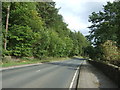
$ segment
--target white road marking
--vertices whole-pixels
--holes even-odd
[[[25,67],[37,65],[44,64],[42,63],[36,63],[38,64],[33,64],[23,65],[13,66],[5,68],[4,67],[0,67],[0,71],[5,70],[13,69],[16,68]]]
[[[78,67],[73,77],[72,81],[70,85],[69,90],[71,90],[71,89],[73,86],[74,81],[77,74],[77,72],[79,68],[80,67]]]
[[[35,71],[37,72],[41,71],[39,70]]]

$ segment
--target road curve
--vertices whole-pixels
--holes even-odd
[[[71,84],[73,78],[76,71],[76,70],[82,62],[83,60],[81,59],[76,58],[69,60],[61,61],[46,63],[35,66],[20,68],[8,70],[2,71],[2,88],[69,88]]]

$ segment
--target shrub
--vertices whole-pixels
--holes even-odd
[[[115,44],[117,43],[110,40],[107,40],[106,42],[101,45],[102,46],[103,56],[104,59],[110,62],[114,62],[114,63],[120,60],[120,51],[119,51],[117,46]]]

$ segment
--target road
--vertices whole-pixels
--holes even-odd
[[[2,71],[2,88],[70,88],[74,77],[77,70],[77,69],[82,62],[84,60],[80,59],[76,59],[78,58],[74,59],[62,61],[53,62],[41,64],[40,65],[27,67],[14,69]]]

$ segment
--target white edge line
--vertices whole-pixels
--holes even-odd
[[[1,68],[0,71],[5,70],[13,69],[16,68],[14,69],[18,68],[31,66],[38,65],[42,64],[43,63],[39,63],[35,64],[31,64],[18,66],[14,66],[6,68]]]
[[[74,75],[71,83],[69,88],[70,90],[73,86],[74,81],[77,74],[78,69],[80,68],[78,67]]]

